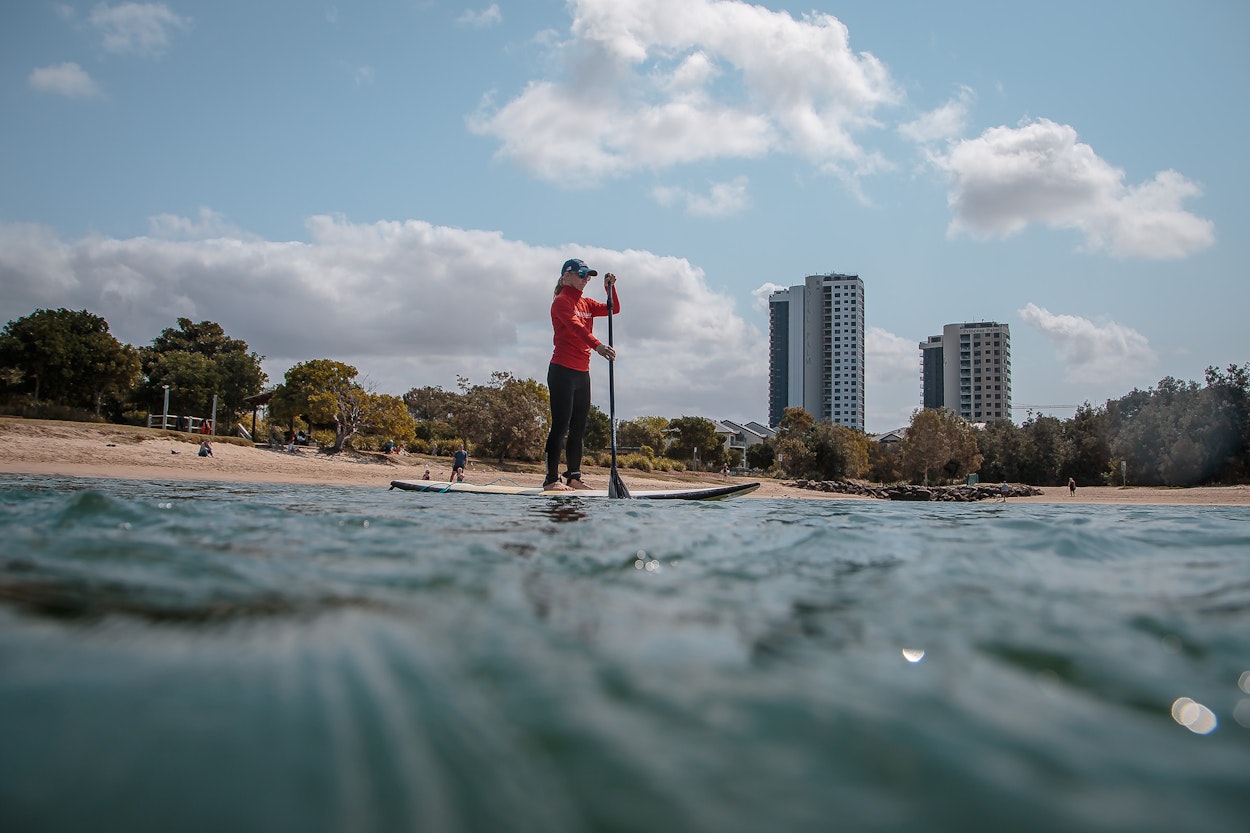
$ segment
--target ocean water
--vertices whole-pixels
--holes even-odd
[[[1247,831],[1250,821],[1250,513],[1245,507],[1142,507],[745,499],[709,504],[427,495],[384,490],[0,477],[0,831],[299,831],[727,831]]]

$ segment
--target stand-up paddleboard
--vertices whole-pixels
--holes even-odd
[[[544,491],[541,487],[526,487],[497,481],[489,484],[473,484],[465,482],[449,482],[425,480],[392,480],[390,488],[412,491],[442,494],[506,495],[532,497],[597,498],[609,498],[609,490]],[[699,488],[640,490],[629,490],[629,497],[633,499],[656,500],[718,500],[747,494],[760,488],[758,481]]]

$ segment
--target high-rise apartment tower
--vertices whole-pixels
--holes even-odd
[[[769,299],[770,329],[769,425],[778,425],[787,407],[802,407],[819,421],[828,420],[860,431],[864,431],[864,285],[858,276],[833,274],[807,276],[803,284],[774,292]]]
[[[920,344],[921,360],[922,404],[924,408],[946,407],[972,422],[986,422],[1011,418],[1011,365],[1010,334],[1008,325],[994,322],[973,322],[945,325],[941,336],[932,336]]]

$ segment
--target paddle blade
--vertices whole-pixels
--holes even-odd
[[[618,473],[614,467],[611,472],[608,488],[608,498],[617,498],[628,499],[631,497],[626,486],[621,479]]]

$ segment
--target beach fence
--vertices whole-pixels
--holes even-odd
[[[148,428],[158,428],[166,430],[184,431],[189,433],[206,434],[214,434],[212,420],[204,418],[191,416],[183,416],[168,414],[149,414],[147,424]]]

